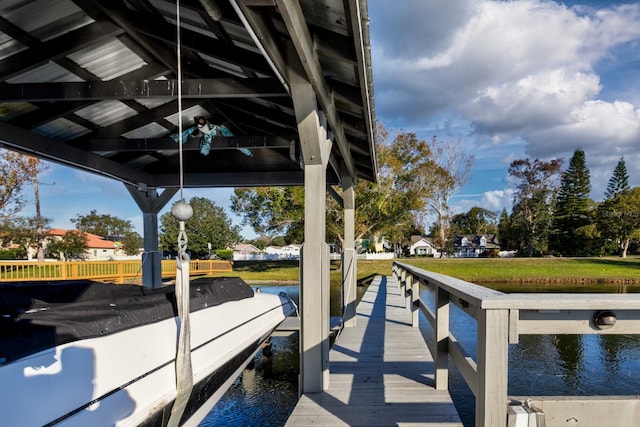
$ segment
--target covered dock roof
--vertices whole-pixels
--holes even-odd
[[[377,173],[375,150],[375,120],[367,12],[365,0],[181,0],[180,37],[182,77],[182,118],[178,113],[176,2],[161,0],[5,0],[0,3],[0,146],[108,177],[136,187],[171,188],[179,187],[179,146],[172,136],[177,136],[180,119],[186,128],[193,126],[195,117],[204,117],[210,126],[224,126],[234,136],[213,138],[208,156],[201,152],[202,137],[189,136],[183,146],[184,187],[214,187],[304,184],[304,176],[299,133],[290,87],[291,67],[301,69],[313,88],[328,136],[333,141],[327,173],[327,184],[339,184],[342,177],[375,181]]]

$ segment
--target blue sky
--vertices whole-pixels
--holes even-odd
[[[632,186],[640,186],[640,2],[610,1],[559,2],[536,0],[505,1],[463,0],[450,1],[434,0],[369,0],[369,10],[377,119],[392,133],[403,131],[415,132],[420,138],[460,141],[466,152],[475,158],[470,181],[452,199],[454,210],[461,213],[476,205],[496,211],[510,208],[513,188],[507,177],[508,164],[513,160],[526,157],[547,160],[560,157],[568,160],[578,146],[584,150],[591,175],[593,200],[601,200],[609,178],[619,158],[624,155]],[[138,231],[142,231],[142,214],[121,183],[52,164],[51,170],[42,177],[41,201],[43,215],[52,219],[53,227],[72,228],[69,219],[92,210],[130,220]],[[195,196],[207,197],[227,210],[231,218],[239,224],[239,219],[228,210],[233,189],[185,190],[185,199]],[[249,228],[243,228],[244,237],[256,236]]]

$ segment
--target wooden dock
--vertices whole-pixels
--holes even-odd
[[[330,351],[330,371],[329,390],[322,392],[302,395],[285,426],[463,426],[448,391],[434,389],[434,369],[433,360],[418,328],[411,327],[411,312],[405,308],[405,298],[401,295],[398,283],[394,277],[378,277],[373,281],[357,307],[357,327],[344,329]]]

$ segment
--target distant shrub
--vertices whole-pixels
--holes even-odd
[[[233,258],[233,250],[227,249],[219,249],[215,251],[216,256],[223,260],[232,260]]]
[[[0,250],[0,259],[5,260],[9,260],[22,259],[23,257],[23,252],[22,250],[18,248],[13,248],[15,249],[10,249]]]

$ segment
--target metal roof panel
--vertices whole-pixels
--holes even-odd
[[[65,118],[59,118],[37,127],[32,130],[36,133],[56,141],[64,141],[90,133],[90,129],[87,128]]]
[[[72,60],[98,77],[102,80],[111,80],[125,74],[138,69],[145,65],[145,61],[136,54],[116,38],[106,43],[102,42],[77,51],[67,56]]]
[[[76,111],[75,114],[101,127],[105,127],[138,114],[135,110],[121,102],[117,100],[106,100],[94,103],[82,109]]]
[[[40,40],[45,41],[94,22],[86,13],[70,0],[42,0],[27,2],[20,0],[5,0],[0,3],[0,15],[5,19]]]

